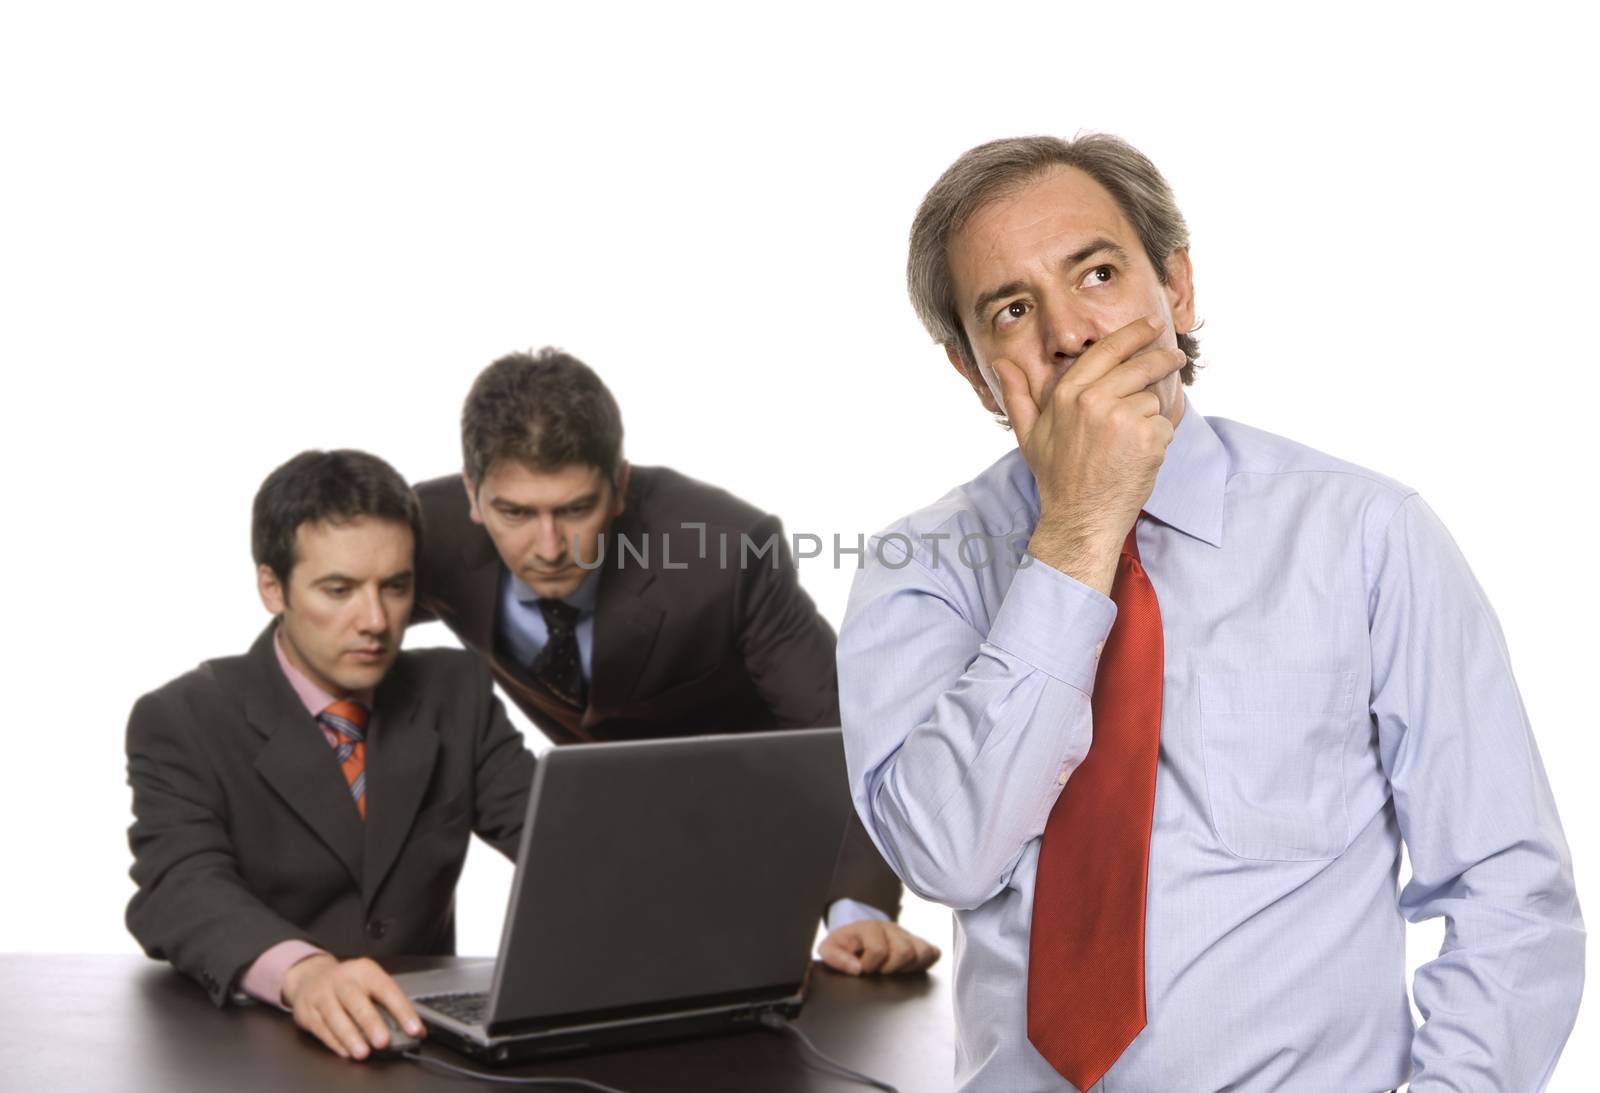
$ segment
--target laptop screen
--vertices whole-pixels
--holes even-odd
[[[544,754],[536,772],[490,1003],[490,1031],[608,1019],[795,995],[804,977],[850,808],[839,729],[818,729],[568,746]]]

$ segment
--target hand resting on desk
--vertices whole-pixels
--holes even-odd
[[[818,948],[818,955],[830,968],[849,975],[903,973],[923,971],[939,959],[941,952],[939,948],[895,923],[869,919],[861,919],[838,927],[828,933]]]

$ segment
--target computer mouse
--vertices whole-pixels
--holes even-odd
[[[396,1057],[406,1052],[414,1050],[420,1046],[422,1040],[405,1030],[386,1008],[380,1005],[376,1008],[389,1030],[389,1046],[385,1048],[373,1048],[373,1056],[380,1058]]]

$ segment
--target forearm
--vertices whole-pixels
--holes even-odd
[[[474,831],[510,859],[515,859],[526,814],[528,797],[536,762],[521,734],[510,721],[498,699],[493,696],[486,667],[478,694],[480,709],[477,715],[480,731],[476,746]]]
[[[750,541],[773,544],[771,559],[750,560],[740,565],[734,587],[737,648],[746,673],[778,729],[837,726],[839,718],[835,661],[836,636],[799,583],[797,570],[779,522],[771,517],[742,534]]]
[[[1435,786],[1436,800],[1419,802],[1419,776],[1401,777],[1401,824],[1411,851],[1413,876],[1400,897],[1401,912],[1412,922],[1444,916],[1447,936],[1439,955],[1416,970],[1412,995],[1423,1018],[1412,1047],[1413,1093],[1441,1093],[1480,1088],[1540,1090],[1553,1070],[1573,1026],[1583,987],[1586,937],[1578,905],[1571,862],[1542,771],[1522,763],[1482,763],[1447,787]],[[1458,810],[1449,803],[1481,802]]]
[[[1014,668],[991,650],[943,697],[934,716],[914,728],[899,751],[856,783],[869,794],[865,819],[907,887],[924,898],[961,910],[979,906],[1003,888],[1026,843],[1040,836],[1061,787],[1086,753],[1091,734],[1087,697],[1054,680],[1024,678],[1009,686]]]
[[[244,888],[229,866],[195,860],[155,873],[151,868],[159,851],[148,851],[136,860],[134,873],[141,886],[128,905],[126,919],[129,930],[149,956],[167,961],[202,984],[217,1005],[224,1004],[237,980],[257,958],[280,943],[307,940],[307,933],[266,906],[261,900]]]
[[[1584,981],[1585,933],[1580,923],[1555,921],[1530,908],[1489,905],[1462,889],[1406,910],[1416,920],[1442,914],[1449,922],[1444,950],[1416,972],[1412,994],[1424,1021],[1414,1036],[1412,1051],[1412,1093],[1456,1093],[1474,1088],[1544,1090],[1575,1023]]]
[[[134,860],[130,874],[137,888],[126,909],[126,925],[149,956],[168,960],[201,983],[216,1003],[222,1005],[239,974],[266,950],[283,941],[306,938],[304,931],[275,911],[243,882],[228,827],[223,792],[182,727],[194,721],[149,695],[134,707],[127,734],[128,778],[132,790],[134,822],[127,833]]]
[[[254,999],[269,1005],[284,1009],[283,990],[284,979],[293,965],[314,955],[331,955],[324,950],[303,941],[291,940],[278,943],[266,951],[251,964],[240,978],[239,988]]]
[[[1413,1039],[1413,1093],[1484,1088],[1531,1090],[1542,1089],[1572,1028],[1583,986],[1585,939],[1569,852],[1499,628],[1489,604],[1448,534],[1419,498],[1411,497],[1389,521],[1375,549],[1370,622],[1374,671],[1372,707],[1382,759],[1413,872],[1399,903],[1408,921],[1445,917],[1446,941],[1438,956],[1417,970],[1412,994],[1425,1020]]]
[[[1044,513],[1029,540],[1028,551],[1036,560],[1052,567],[1105,596],[1110,595],[1122,545],[1129,529],[1114,526],[1099,527],[1075,510],[1058,513]]]
[[[899,878],[889,866],[864,828],[859,815],[852,811],[827,898],[830,907],[841,902],[864,904],[892,920],[898,917],[901,902],[902,886]]]
[[[868,570],[859,580],[840,645],[841,695],[853,794],[867,828],[895,871],[918,895],[957,908],[976,907],[1002,889],[1025,846],[1040,834],[1061,788],[1087,751],[1092,734],[1090,704],[1097,648],[1108,632],[1116,609],[1106,598],[1049,568],[1034,562],[1019,570],[987,634],[981,634],[947,601],[928,590],[937,587],[928,573],[925,587],[909,589],[882,570]]]

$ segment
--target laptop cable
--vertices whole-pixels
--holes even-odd
[[[790,1033],[798,1038],[803,1047],[837,1075],[888,1093],[900,1093],[893,1085],[849,1068],[821,1051],[802,1030],[779,1014],[768,1012],[761,1015],[760,1020],[762,1024],[776,1031]]]
[[[438,1059],[426,1056],[417,1051],[407,1051],[402,1057],[427,1066],[486,1082],[516,1085],[585,1090],[591,1093],[628,1093],[623,1090],[586,1079],[574,1077],[521,1077],[491,1073],[460,1066]]]

